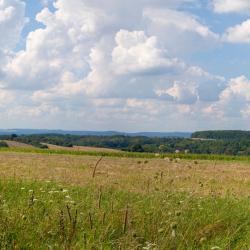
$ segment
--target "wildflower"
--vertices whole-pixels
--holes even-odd
[[[68,199],[72,198],[68,195],[66,196],[64,197]]]
[[[21,190],[25,190],[24,186],[23,188],[22,186]]]
[[[200,240],[200,242],[201,244],[207,240],[207,238],[206,237],[202,237]]]
[[[29,190],[29,193],[35,192],[33,190]]]
[[[172,230],[171,236],[174,238],[176,237],[176,230]]]
[[[217,246],[213,246],[215,247],[211,247],[211,250],[220,250],[221,248]]]
[[[69,191],[67,189],[63,189],[62,192],[65,193]]]
[[[146,242],[146,246],[145,246],[141,249],[146,250],[151,250],[156,249],[156,244],[150,243],[151,242]]]

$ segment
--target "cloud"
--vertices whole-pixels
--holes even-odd
[[[25,4],[23,1],[15,0],[4,0],[0,1],[0,35],[1,33],[0,40],[0,49],[3,50],[9,50],[15,47],[20,38],[21,32],[27,20],[25,17]]]
[[[35,91],[55,88],[63,86],[63,78],[65,74],[71,74],[76,82],[85,87],[87,93],[101,92],[104,94],[112,89],[116,82],[127,75],[126,80],[130,82],[128,75],[137,74],[145,75],[171,72],[178,68],[182,67],[183,62],[167,54],[167,45],[164,41],[158,42],[158,37],[153,35],[147,35],[144,30],[140,30],[119,29],[123,25],[129,28],[132,23],[135,27],[137,18],[140,27],[144,22],[142,15],[143,11],[147,5],[152,5],[152,1],[139,1],[135,6],[136,11],[132,19],[133,22],[124,23],[124,19],[116,14],[120,12],[125,5],[121,1],[109,3],[111,7],[116,9],[115,15],[109,14],[109,8],[102,8],[102,1],[98,6],[96,1],[86,1],[74,0],[70,1],[62,0],[58,0],[54,2],[55,11],[53,12],[46,7],[36,16],[36,20],[44,25],[44,27],[30,32],[26,40],[26,46],[25,50],[19,51],[9,63],[5,66],[6,83],[10,88],[17,89],[24,89],[28,88]],[[195,18],[176,11],[167,10],[165,14],[173,13],[166,18],[171,25],[175,30],[175,26],[182,31],[181,25],[177,21],[179,17],[184,17],[184,23],[189,23],[184,30],[188,33],[193,31],[201,36],[209,38],[216,38],[216,35],[204,26],[199,24]],[[185,3],[194,3],[194,1],[171,1],[165,2],[160,0],[153,3],[156,6],[175,6]],[[148,8],[144,14],[149,12]],[[123,75],[118,79],[118,75]],[[122,12],[126,13],[126,9]],[[174,34],[170,30],[169,33]]]
[[[12,51],[20,40],[21,32],[27,20],[25,17],[25,3],[21,1],[17,0],[2,0],[0,3],[0,35],[1,33],[0,40],[0,86],[1,84],[1,78],[3,78],[4,73],[3,69],[11,57],[12,55]]]
[[[186,67],[185,73],[180,77],[178,81],[174,81],[170,84],[168,88],[158,88],[155,92],[158,97],[163,100],[169,101],[173,101],[179,104],[191,105],[195,105],[199,103],[209,104],[210,103],[215,102],[219,100],[220,93],[226,88],[226,83],[224,78],[218,76],[212,75],[200,68],[196,66]]]
[[[220,93],[225,89],[227,84],[225,78],[220,76],[213,75],[205,71],[201,68],[196,66],[192,66],[187,69],[187,74],[191,76],[191,79],[197,83],[196,86],[197,90],[196,90],[198,97],[199,100],[203,102],[213,102],[218,101]]]
[[[213,0],[212,3],[214,11],[218,13],[227,13],[231,12],[242,13],[250,13],[250,2],[247,0]]]
[[[143,31],[136,31],[130,32],[126,30],[121,30],[116,34],[115,38],[117,46],[113,49],[112,54],[113,69],[117,75],[118,74],[158,74],[165,73],[170,70],[171,71],[175,69],[183,66],[181,62],[177,59],[173,58],[169,58],[165,50],[160,48],[156,37],[147,37]]]
[[[16,97],[15,97],[14,93],[13,93],[9,91],[0,89],[0,108],[5,107],[6,107],[15,100]]]
[[[228,86],[221,94],[221,99],[226,100],[232,99],[233,98],[237,96],[241,96],[240,97],[248,102],[250,102],[250,81],[243,75],[236,78],[231,79]]]
[[[173,86],[167,89],[163,90],[158,90],[156,93],[158,96],[164,99],[164,97],[168,100],[172,100],[178,103],[182,104],[186,104],[190,105],[195,103],[197,100],[197,95],[195,86],[193,86],[190,84],[179,82],[175,82]]]
[[[231,43],[243,43],[249,44],[250,42],[250,18],[242,23],[233,27],[230,27],[226,32],[223,37],[224,40]]]
[[[123,1],[111,0],[107,1],[93,0],[56,0],[53,4],[55,8],[45,7],[36,15],[36,19],[41,25],[27,34],[25,48],[18,51],[15,47],[19,40],[25,21],[24,10],[25,6],[23,1],[13,0],[0,0],[0,3],[5,3],[0,20],[0,26],[4,35],[0,37],[0,43],[4,44],[0,50],[0,118],[27,126],[61,126],[79,129],[114,129],[127,130],[127,126],[131,129],[143,130],[142,123],[145,129],[157,127],[167,129],[178,129],[179,120],[189,122],[191,127],[203,122],[204,117],[211,111],[222,112],[225,108],[225,103],[232,105],[234,98],[242,99],[242,116],[248,114],[248,98],[236,93],[233,80],[228,82],[222,77],[214,75],[195,65],[184,60],[185,55],[190,55],[202,49],[208,50],[217,46],[220,42],[220,36],[216,33],[200,18],[182,9],[188,6],[195,6],[200,2],[191,0],[153,0]],[[247,79],[240,87],[246,92]],[[20,11],[13,16],[12,8]],[[26,119],[22,118],[20,114],[25,114]],[[162,124],[169,124],[167,128]]]
[[[63,75],[67,72],[73,73],[76,78],[80,78],[87,73],[88,68],[86,56],[94,40],[97,39],[99,32],[105,20],[105,14],[100,10],[91,9],[85,5],[82,1],[74,0],[70,2],[61,0],[55,3],[56,10],[53,14],[48,8],[44,8],[36,17],[37,21],[45,25],[45,28],[38,29],[29,33],[26,43],[26,49],[17,53],[16,57],[7,65],[6,70],[8,77],[7,81],[15,88],[23,88],[40,89],[55,85],[62,80]]]
[[[232,78],[229,82],[227,86],[221,93],[218,101],[207,108],[206,111],[208,114],[212,114],[212,113],[220,117],[241,117],[246,114],[247,110],[249,110],[250,100],[250,80],[249,80],[243,75],[236,78]]]
[[[144,10],[143,14],[145,18],[147,18],[153,22],[151,23],[154,23],[158,25],[166,27],[166,28],[171,27],[175,28],[183,32],[189,32],[196,33],[201,37],[217,39],[218,35],[213,32],[206,26],[201,24],[198,20],[198,18],[192,15],[182,12],[170,9],[153,9],[149,8]]]
[[[146,8],[143,12],[143,17],[148,25],[147,29],[150,35],[155,35],[164,43],[165,47],[175,54],[179,54],[188,53],[199,50],[203,48],[209,49],[214,47],[219,44],[219,35],[213,32],[209,27],[204,24],[202,24],[198,17],[185,12],[169,9]],[[175,41],[182,41],[181,43]]]

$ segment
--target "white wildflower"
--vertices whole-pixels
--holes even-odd
[[[174,230],[173,229],[171,235],[174,239],[176,236],[176,231]]]

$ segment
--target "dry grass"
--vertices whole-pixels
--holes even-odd
[[[121,152],[120,150],[105,148],[94,147],[80,146],[66,147],[60,146],[49,144],[44,143],[44,145],[47,145],[49,149],[56,150],[68,150],[79,151],[94,152],[92,151],[99,152]]]
[[[22,153],[2,151],[0,157],[0,249],[90,249],[152,250],[169,249],[249,249],[250,243],[250,222],[249,211],[250,170],[248,162],[199,161],[152,159],[144,159],[91,156]]]
[[[246,162],[221,162],[201,161],[197,162],[184,160],[171,162],[161,159],[153,159],[147,160],[127,158],[103,158],[95,171],[95,176],[94,181],[100,185],[106,186],[110,186],[137,192],[139,193],[153,191],[162,186],[167,187],[171,190],[187,192],[199,195],[206,195],[210,194],[219,195],[224,195],[228,193],[232,195],[245,197],[250,195],[250,165]],[[93,174],[94,168],[99,157],[89,156],[50,155],[2,152],[0,155],[0,175],[4,178],[8,178],[13,177],[18,179],[33,180],[49,180],[72,185],[87,186],[93,182]]]
[[[4,140],[8,146],[8,147],[13,148],[35,148],[31,145],[27,144],[14,141]]]

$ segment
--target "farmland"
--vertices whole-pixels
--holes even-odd
[[[250,156],[250,150],[249,131],[220,131],[216,132],[212,131],[198,132],[191,134],[192,138],[168,137],[156,137],[134,136],[121,135],[105,136],[89,136],[53,134],[48,134],[18,135],[14,134],[10,135],[4,135],[0,136],[0,140],[6,141],[9,143],[21,143],[31,145],[37,148],[46,148],[48,144],[50,149],[52,144],[54,149],[56,144],[58,150],[63,148],[77,150],[75,149],[84,150],[95,147],[95,151],[111,151],[117,150],[129,152],[146,153],[175,153],[208,154],[226,155],[245,156]]]
[[[1,229],[0,238],[1,249],[250,249],[250,203],[249,199],[250,179],[250,165],[249,161],[175,159],[154,157],[117,156],[108,155],[101,158],[100,152],[81,155],[59,153],[40,153],[27,149],[8,149],[0,151],[0,225]]]

